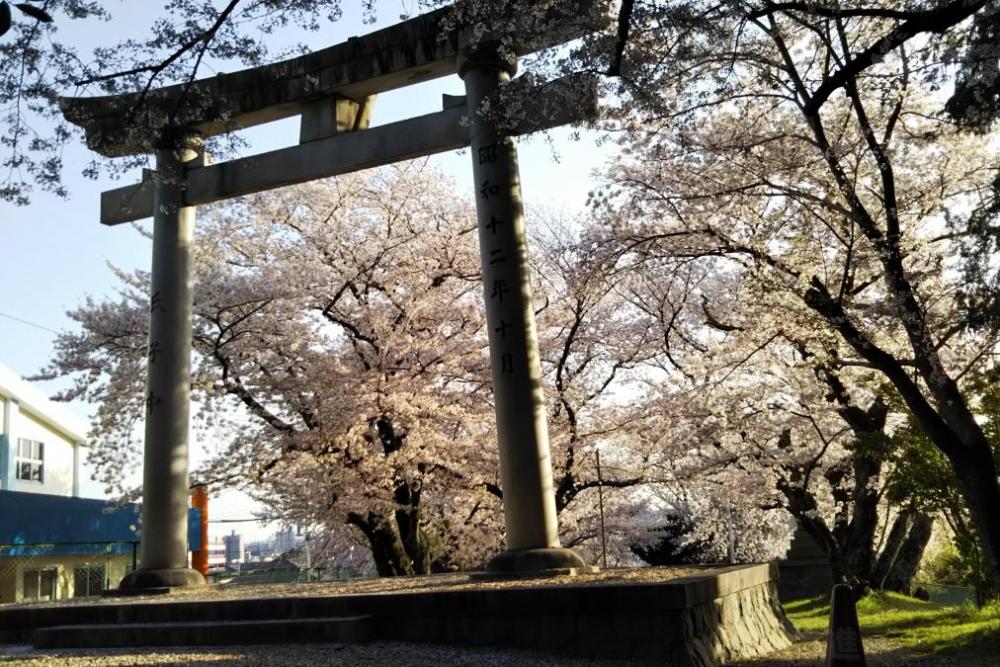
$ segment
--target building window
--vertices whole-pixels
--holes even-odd
[[[24,570],[23,575],[22,600],[27,602],[34,601],[53,601],[57,599],[57,572],[56,568],[46,569]]]
[[[16,480],[44,483],[44,443],[36,441],[18,438],[18,443],[16,461]]]
[[[91,565],[90,564],[74,568],[74,597],[87,597],[100,595],[106,587],[106,570],[104,565]]]

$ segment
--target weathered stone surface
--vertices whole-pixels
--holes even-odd
[[[545,576],[546,571],[551,571],[555,574],[574,574],[579,570],[588,572],[593,571],[578,554],[570,549],[543,547],[544,548],[511,549],[495,556],[489,563],[487,567],[487,576],[494,575],[501,576],[511,574],[524,574],[530,577],[534,572],[540,576]]]
[[[183,172],[187,163],[201,161],[202,146],[200,137],[188,136],[174,146],[156,150],[157,174],[154,190],[153,257],[151,273],[148,346],[145,403],[145,421],[141,558],[139,569],[126,575],[119,587],[125,589],[160,588],[205,585],[205,576],[188,567],[187,512],[189,493],[190,362],[193,301],[193,245],[195,208],[183,206]]]
[[[120,585],[122,593],[134,592],[146,594],[151,590],[155,593],[163,591],[169,592],[171,588],[187,586],[206,586],[206,579],[201,573],[193,569],[184,567],[185,568],[141,569],[134,571],[125,576]]]
[[[467,111],[462,108],[450,108],[443,111],[360,131],[340,133],[330,137],[227,162],[192,166],[185,171],[184,205],[189,206],[201,205],[265,190],[343,174],[468,146],[470,141],[468,129],[461,122]],[[513,136],[592,119],[597,113],[596,81],[586,76],[571,76],[522,91],[533,114],[519,120],[508,132]],[[101,194],[101,224],[114,225],[143,219],[153,215],[153,175],[148,171],[142,183],[109,190]],[[574,95],[574,104],[566,103],[569,94]]]
[[[147,153],[174,128],[189,128],[209,136],[301,114],[304,105],[328,96],[362,101],[368,96],[455,73],[459,51],[458,30],[453,28],[449,19],[450,7],[444,8],[310,54],[264,66],[216,76],[139,93],[89,98],[61,98],[59,102],[65,118],[85,129],[89,148],[109,157]],[[567,0],[536,34],[522,35],[513,48],[522,55],[590,33],[602,19],[595,0]]]

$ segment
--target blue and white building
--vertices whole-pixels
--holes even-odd
[[[88,429],[86,422],[58,404],[50,400],[39,390],[4,366],[0,365],[0,475],[0,491],[16,491],[74,497],[80,497],[81,483],[87,480],[82,470],[86,452],[86,436]]]
[[[85,497],[97,495],[85,463],[87,423],[47,397],[42,392],[0,364],[0,551],[0,604],[48,601],[99,594],[102,590],[115,587],[125,574],[135,568],[140,540],[141,506]],[[189,544],[198,548],[200,511],[192,509],[189,515]]]

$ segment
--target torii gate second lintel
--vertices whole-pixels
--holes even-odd
[[[276,65],[148,92],[153,112],[143,117],[146,131],[156,136],[140,140],[127,128],[137,97],[61,99],[66,118],[84,127],[90,146],[111,157],[155,149],[156,170],[139,184],[103,193],[101,221],[110,225],[151,216],[154,220],[144,459],[142,555],[141,567],[121,581],[126,590],[203,584],[203,575],[187,567],[186,534],[192,300],[191,248],[196,205],[469,146],[472,154],[491,365],[496,409],[507,546],[487,567],[495,573],[542,570],[568,572],[588,567],[573,551],[560,547],[557,523],[515,144],[513,136],[592,118],[596,115],[596,83],[570,78],[519,92],[529,114],[504,131],[478,113],[484,100],[497,100],[517,65],[501,57],[495,45],[468,45],[463,28],[444,35],[426,32],[440,29],[446,8],[346,43]],[[376,93],[456,71],[465,80],[466,96],[440,112],[369,129],[368,120]],[[200,145],[204,135],[297,114],[303,117],[298,146],[209,166]],[[595,29],[595,0],[566,1],[552,29],[525,37],[517,49],[521,54],[581,37]],[[201,112],[188,110],[184,127],[172,126],[154,110],[177,106],[192,90],[199,91]],[[241,96],[242,85],[270,80],[275,88]]]
[[[192,164],[185,169],[184,205],[193,206],[353,172],[470,146],[469,128],[462,123],[467,114],[464,100],[458,99],[459,105],[446,107],[442,111],[367,129],[367,119],[362,119],[361,128],[320,134],[314,130],[317,121],[314,115],[303,115],[301,135],[316,135],[314,139],[290,147],[216,164]],[[513,137],[593,119],[597,113],[596,83],[590,75],[575,75],[518,92],[532,112],[529,117],[520,118],[508,132]],[[153,175],[149,172],[142,183],[102,192],[100,220],[103,225],[114,225],[148,218],[153,216]],[[332,100],[331,105],[348,106],[350,101]]]

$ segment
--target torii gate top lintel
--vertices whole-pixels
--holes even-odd
[[[453,7],[449,6],[303,56],[267,65],[145,91],[104,97],[60,98],[59,103],[65,117],[85,130],[88,147],[108,157],[149,153],[158,138],[172,127],[185,127],[212,136],[301,114],[315,101],[332,98],[349,99],[361,103],[372,95],[456,73],[460,46],[459,29],[447,29]],[[519,35],[513,50],[522,56],[593,32],[601,22],[598,0],[575,0],[557,6],[544,28],[535,34]]]

